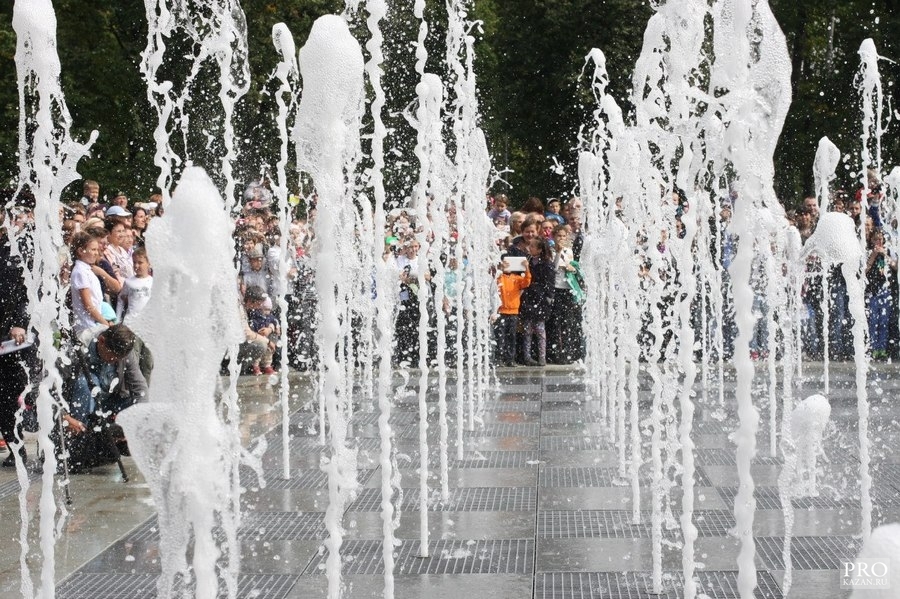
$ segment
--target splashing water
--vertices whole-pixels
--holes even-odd
[[[873,531],[869,538],[865,540],[858,556],[858,560],[867,560],[881,564],[887,572],[887,586],[876,588],[870,586],[856,585],[850,599],[891,599],[896,596],[896,586],[900,581],[900,528],[900,523],[893,523],[880,526]],[[883,570],[877,569],[878,574]]]
[[[24,269],[31,317],[28,328],[37,333],[39,358],[47,374],[38,384],[37,412],[39,431],[38,443],[44,457],[40,500],[39,531],[42,558],[39,597],[54,597],[55,551],[55,518],[57,511],[53,493],[57,461],[50,434],[56,425],[57,396],[63,384],[56,366],[61,355],[54,343],[54,333],[68,321],[64,309],[64,296],[59,284],[59,250],[63,245],[59,212],[61,195],[66,186],[79,178],[76,168],[98,136],[94,130],[86,144],[77,143],[70,135],[71,119],[61,87],[61,67],[57,52],[56,16],[50,0],[20,1],[14,3],[12,24],[17,37],[15,58],[19,93],[19,182],[28,182],[35,199],[33,235],[23,240],[33,248],[30,267]],[[26,556],[28,551],[27,534],[28,521],[25,491],[28,486],[24,463],[17,457],[16,468],[22,491],[19,496],[22,519],[20,537],[22,543],[20,565],[22,596],[31,597],[34,591]],[[12,252],[19,247],[18,232],[9,225]],[[26,265],[28,256],[20,256]],[[14,447],[17,456],[20,447]]]
[[[824,454],[823,441],[825,430],[830,418],[831,408],[827,399],[821,395],[813,395],[801,401],[793,411],[791,418],[791,430],[797,455],[796,478],[796,496],[814,497],[819,495],[816,483],[817,473],[817,459]]]
[[[291,261],[288,240],[290,236],[291,207],[288,196],[288,185],[286,173],[289,146],[288,119],[296,107],[296,90],[299,86],[296,47],[292,36],[286,25],[279,23],[273,26],[272,36],[274,45],[281,59],[275,71],[275,76],[280,84],[276,96],[278,113],[276,118],[281,142],[279,158],[273,183],[273,191],[281,208],[279,250],[279,265],[277,271],[279,283],[278,304],[280,312],[281,342],[281,370],[279,394],[282,411],[282,472],[285,479],[290,479],[290,457],[289,410],[290,386],[288,374],[288,325],[287,318],[288,310],[287,295],[288,277]]]
[[[165,219],[154,226],[147,236],[148,253],[154,255],[154,295],[142,313],[132,322],[135,331],[155,353],[155,373],[150,386],[150,402],[124,410],[118,419],[128,437],[132,454],[148,481],[159,516],[162,553],[162,572],[157,585],[159,597],[172,597],[176,574],[187,574],[187,550],[193,538],[192,567],[197,597],[212,598],[218,594],[217,560],[239,554],[229,544],[235,542],[237,520],[232,475],[240,459],[228,423],[217,407],[216,394],[221,358],[229,347],[242,341],[234,267],[231,257],[231,221],[221,207],[223,200],[206,174],[197,167],[186,168]],[[217,545],[215,527],[226,529],[225,542]],[[226,577],[237,570],[237,564],[228,563],[228,568],[219,573]],[[172,343],[178,339],[188,339],[189,343]]]
[[[322,467],[328,472],[329,503],[324,521],[329,535],[325,544],[329,553],[326,563],[329,598],[338,599],[341,594],[340,549],[343,535],[341,521],[346,501],[356,486],[356,453],[346,446],[348,395],[341,393],[344,353],[339,351],[340,331],[339,315],[345,314],[351,282],[344,279],[342,264],[353,257],[345,255],[355,242],[345,237],[354,231],[353,221],[347,213],[353,207],[344,185],[344,173],[352,171],[359,156],[359,132],[363,109],[364,63],[361,48],[350,32],[346,21],[339,16],[327,15],[316,20],[306,43],[300,51],[299,61],[304,90],[298,111],[296,131],[298,166],[312,175],[318,195],[316,265],[316,282],[322,318],[319,350],[324,370],[321,390],[327,419],[330,451],[329,461]]]

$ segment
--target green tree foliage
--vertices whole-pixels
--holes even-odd
[[[624,0],[474,0],[470,13],[479,21],[476,63],[484,127],[496,170],[511,169],[495,187],[509,192],[516,204],[533,195],[543,197],[563,195],[576,190],[575,160],[578,129],[588,123],[594,100],[588,92],[588,74],[582,74],[585,54],[595,46],[605,53],[611,79],[609,90],[627,113],[631,73],[642,44],[644,26],[653,10],[651,4]],[[819,138],[827,134],[848,157],[838,184],[853,189],[857,180],[860,126],[859,98],[853,83],[858,64],[857,49],[864,38],[873,37],[882,56],[900,60],[900,0],[770,0],[787,38],[792,60],[794,101],[776,155],[777,189],[786,204],[792,205],[811,189],[812,162]],[[121,188],[137,199],[152,193],[157,174],[153,164],[155,115],[148,104],[139,65],[147,34],[143,2],[112,2],[108,0],[55,0],[64,87],[77,139],[85,139],[93,128],[101,133],[90,157],[80,165],[83,176],[100,180],[105,193]],[[274,86],[269,78],[277,59],[270,37],[273,24],[286,22],[301,48],[316,17],[344,9],[341,0],[242,0],[247,17],[252,85],[234,117],[241,157],[235,169],[239,182],[252,179],[277,159]],[[392,1],[383,28],[386,36],[384,85],[389,99],[384,118],[389,129],[387,182],[391,203],[401,203],[417,178],[414,132],[404,115],[415,100],[414,46],[419,24],[412,14],[413,0]],[[17,170],[18,104],[14,59],[15,37],[11,24],[12,2],[0,3],[0,176],[5,184],[15,180]],[[444,38],[446,30],[445,2],[428,0],[428,71],[445,74]],[[216,93],[209,91],[196,97],[192,122],[202,121],[213,138],[218,134]],[[884,145],[886,170],[900,158],[897,138],[889,132]],[[362,43],[368,38],[363,1],[351,25]],[[886,91],[890,94],[898,67],[894,62],[880,62]],[[196,147],[191,155],[215,174],[215,142],[207,156]],[[167,68],[175,74],[181,65],[175,57]],[[204,73],[212,84],[215,72]],[[372,132],[368,120],[363,133]],[[564,168],[554,171],[555,160]]]

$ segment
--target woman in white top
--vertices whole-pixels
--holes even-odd
[[[572,263],[574,259],[571,228],[567,225],[559,225],[554,228],[555,253],[554,302],[546,323],[547,351],[547,361],[557,364],[570,364],[580,359],[580,329],[581,309],[576,301],[567,275],[576,270]]]
[[[74,319],[73,326],[76,336],[80,338],[88,331],[92,331],[100,325],[107,326],[111,324],[102,316],[101,309],[103,297],[99,279],[90,268],[99,260],[99,242],[87,232],[79,232],[73,235],[71,246],[72,257],[74,261],[70,281],[70,289]]]

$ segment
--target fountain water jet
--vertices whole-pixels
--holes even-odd
[[[327,15],[316,20],[306,43],[300,51],[299,65],[305,88],[298,109],[296,131],[298,167],[312,175],[318,197],[317,209],[316,284],[320,302],[321,326],[319,353],[323,368],[321,394],[327,420],[330,455],[324,468],[328,474],[329,502],[325,518],[329,537],[325,544],[329,552],[326,564],[329,598],[334,599],[341,597],[341,562],[340,551],[343,535],[341,520],[347,499],[356,486],[356,454],[345,445],[351,400],[341,382],[345,372],[345,353],[341,351],[341,323],[338,315],[347,315],[347,300],[353,282],[345,280],[347,270],[342,268],[353,246],[353,240],[342,241],[341,231],[354,232],[355,217],[347,214],[353,209],[344,182],[345,173],[352,173],[359,157],[360,127],[363,110],[364,78],[364,62],[360,46],[350,33],[347,22],[342,17]]]
[[[175,595],[178,575],[188,582],[188,547],[193,542],[192,566],[196,597],[212,599],[220,593],[218,576],[222,575],[230,596],[236,594],[239,550],[236,546],[239,503],[232,477],[243,457],[239,445],[235,442],[228,417],[221,414],[216,398],[221,355],[244,338],[239,316],[240,302],[234,281],[231,234],[233,226],[222,206],[221,196],[203,170],[193,166],[185,170],[170,204],[168,215],[147,234],[147,249],[154,257],[154,295],[132,326],[155,354],[155,375],[151,381],[149,403],[138,404],[120,413],[118,421],[126,432],[131,452],[149,484],[159,518],[162,572],[157,584],[158,595],[164,599]],[[216,527],[224,529],[225,541],[216,542]],[[191,343],[172,343],[173,339],[189,339]]]

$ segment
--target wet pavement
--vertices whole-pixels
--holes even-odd
[[[619,477],[619,455],[608,434],[601,403],[589,392],[578,369],[498,369],[498,387],[483,399],[483,420],[464,434],[464,459],[455,459],[455,380],[449,384],[449,497],[440,500],[437,391],[429,386],[429,558],[420,558],[418,423],[415,377],[404,388],[398,377],[393,422],[403,491],[395,557],[395,597],[462,597],[467,595],[545,599],[650,597],[652,561],[649,429],[645,426],[638,523],[633,520],[631,482]],[[290,443],[292,478],[282,479],[278,394],[263,376],[241,380],[242,436],[246,445],[263,435],[269,444],[263,462],[266,484],[262,489],[250,471],[244,472],[243,523],[239,533],[242,555],[239,597],[293,598],[326,597],[324,512],[328,503],[327,479],[319,467],[321,453],[308,380],[294,376]],[[55,565],[58,598],[153,598],[159,565],[159,539],[149,490],[131,458],[125,459],[131,481],[124,484],[114,464],[70,479],[74,502],[61,522]],[[839,585],[839,561],[854,557],[859,547],[859,459],[852,363],[832,365],[832,423],[827,430],[818,497],[794,498],[793,587],[788,597],[821,599],[849,596]],[[701,589],[712,598],[736,598],[736,558],[740,544],[732,532],[738,480],[730,434],[736,427],[733,383],[726,383],[723,407],[712,388],[705,399],[699,387],[694,439],[696,443],[695,506],[697,576]],[[360,404],[350,431],[358,450],[359,490],[344,514],[343,574],[347,597],[381,597],[383,585],[377,414]],[[755,526],[758,598],[782,598],[784,525],[777,484],[782,459],[768,455],[765,368],[759,365],[753,399],[761,409],[759,451],[752,470],[757,485]],[[890,380],[894,366],[877,364],[870,379],[874,524],[900,521],[900,380]],[[11,470],[0,473],[0,596],[21,596],[20,540],[22,533],[18,485]],[[664,597],[681,597],[680,532],[663,527]],[[32,482],[24,494],[31,525],[25,535],[31,547],[25,563],[38,568],[36,531],[40,481]],[[799,398],[822,391],[821,365],[807,365]],[[641,418],[649,412],[650,384],[642,372]],[[680,516],[680,480],[671,489],[673,518]]]

